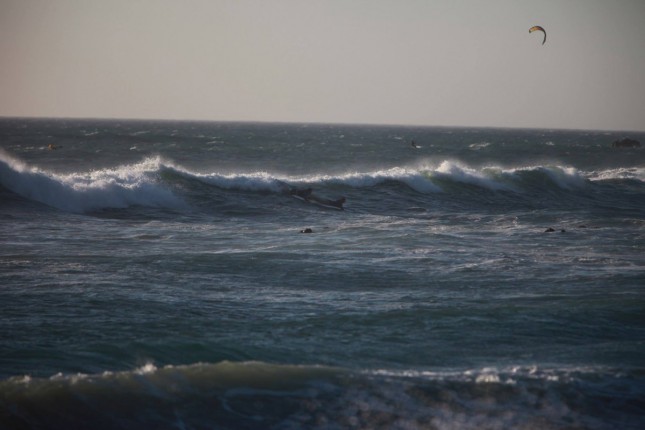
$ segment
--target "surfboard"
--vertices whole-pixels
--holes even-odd
[[[345,209],[341,206],[337,206],[320,201],[314,198],[310,199],[306,199],[298,195],[292,195],[294,198],[310,204],[326,208],[342,211]]]
[[[326,204],[326,203],[313,200],[310,200],[309,203],[322,207],[342,211],[345,209],[341,206],[337,206],[329,204]]]

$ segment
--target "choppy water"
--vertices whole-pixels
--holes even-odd
[[[0,428],[275,428],[580,429],[643,428],[645,415],[645,149],[612,149],[611,142],[626,135],[645,143],[645,133],[326,125],[1,119],[0,132]],[[344,212],[293,199],[290,188],[312,188],[319,199],[347,198]]]

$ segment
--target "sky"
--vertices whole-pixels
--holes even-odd
[[[182,120],[352,123],[451,126],[553,128],[611,130],[645,130],[645,0],[157,0],[0,0],[0,116],[163,119]],[[547,42],[542,46],[542,33],[527,31],[536,24],[547,29]]]

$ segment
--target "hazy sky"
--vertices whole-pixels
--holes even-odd
[[[87,117],[364,123],[645,130],[645,0],[103,0],[0,0],[0,116]],[[542,25],[549,35],[544,46],[541,33],[527,33],[532,25]]]

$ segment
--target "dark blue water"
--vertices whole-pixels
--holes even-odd
[[[627,136],[645,142],[645,133],[332,125],[1,119],[0,132],[0,428],[276,428],[585,429],[642,428],[645,417],[645,151],[610,147],[614,140]],[[291,190],[313,188],[309,202],[293,198]],[[345,197],[344,211],[315,204]]]

